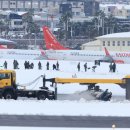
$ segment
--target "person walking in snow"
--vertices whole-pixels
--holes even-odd
[[[57,70],[56,65],[54,63],[52,67],[53,67],[53,70]]]
[[[86,64],[85,62],[84,67],[85,73],[87,70],[87,62]]]
[[[38,69],[41,70],[42,68],[41,62],[39,61],[38,65]]]
[[[77,66],[78,71],[80,71],[80,61]]]
[[[4,65],[4,69],[7,69],[7,61],[5,61],[3,67]]]
[[[46,70],[49,70],[49,62],[47,62],[46,67],[47,67]]]
[[[116,72],[116,66],[115,61],[112,66],[113,72]]]
[[[58,60],[56,64],[56,69],[59,70],[59,65]]]
[[[113,71],[113,67],[112,63],[110,63],[109,68],[109,72],[112,72]]]

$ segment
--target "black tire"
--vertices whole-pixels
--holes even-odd
[[[37,95],[37,99],[40,100],[45,100],[46,98],[46,94],[43,92],[39,92]]]
[[[4,99],[13,99],[14,95],[12,91],[6,91],[4,94]]]
[[[17,98],[17,95],[14,95],[13,99],[16,100],[17,100],[18,96]]]

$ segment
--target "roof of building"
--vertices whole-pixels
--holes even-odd
[[[17,11],[17,14],[21,16],[22,15],[24,15],[28,13],[29,12],[21,11]]]
[[[122,4],[100,4],[100,7],[105,7],[103,8],[108,7],[117,7],[118,9],[122,9],[122,8],[130,10],[128,9],[130,9],[130,5]]]
[[[97,37],[97,39],[111,38],[130,38],[130,32],[125,32],[121,33],[117,33],[109,34]]]
[[[99,46],[100,44],[100,40],[93,40],[95,41],[91,41],[83,44],[82,46]]]

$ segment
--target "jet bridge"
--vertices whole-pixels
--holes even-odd
[[[124,78],[120,79],[111,79],[97,78],[99,79],[93,78],[57,78],[45,79],[44,77],[44,87],[45,85],[45,84],[47,81],[52,82],[52,86],[54,86],[55,83],[55,95],[57,98],[57,84],[59,83],[63,84],[72,83],[76,83],[90,85],[94,85],[98,83],[109,84],[117,84],[123,88],[127,89],[126,90],[126,99],[130,100],[130,75],[125,76]]]

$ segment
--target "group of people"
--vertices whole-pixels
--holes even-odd
[[[77,68],[79,72],[81,68],[80,61],[77,65]],[[84,68],[85,72],[86,72],[88,68],[87,67],[87,61],[84,65]]]
[[[29,62],[30,61],[25,61],[24,64],[25,69],[33,69],[34,68],[34,64]]]
[[[116,64],[117,63],[113,62],[111,64],[110,62],[109,68],[109,72],[116,72]],[[87,61],[84,65],[84,70],[86,73],[89,68],[90,70],[90,67],[87,67]],[[77,68],[79,72],[81,68],[80,61],[77,65]],[[95,69],[98,67],[95,65],[93,66],[92,67],[92,71],[95,72]]]
[[[30,63],[29,61],[25,61],[24,64],[25,69],[33,69],[34,67],[34,63]],[[109,68],[109,72],[116,72],[116,64],[117,63],[113,62],[111,64],[110,62]],[[58,61],[54,64],[52,64],[52,70],[59,70],[59,62]],[[17,60],[14,60],[13,63],[13,68],[15,69],[19,69],[19,64]],[[91,68],[87,66],[87,61],[85,64],[84,62],[83,68],[84,66],[84,70],[86,73],[88,69],[89,69]],[[50,65],[49,61],[47,61],[46,66],[46,70],[50,70]],[[7,69],[8,64],[6,60],[3,65],[4,69]],[[80,62],[78,62],[77,67],[78,71],[82,70],[81,69],[81,66]],[[38,69],[41,70],[42,69],[42,65],[40,61],[38,63]],[[92,71],[95,72],[95,68],[98,66],[95,65],[93,66],[92,67]]]
[[[24,64],[24,68],[27,69],[33,69],[34,67],[34,63],[30,63],[29,61],[25,61]],[[19,64],[17,60],[14,60],[13,63],[13,68],[15,69],[19,69]],[[55,70],[59,70],[59,63],[57,60],[56,64],[52,64],[52,69]],[[50,64],[47,60],[46,66],[46,70],[50,70]],[[7,69],[8,65],[7,61],[5,61],[3,65],[4,69]],[[40,61],[38,63],[38,69],[41,70],[42,69],[42,65]]]
[[[86,73],[89,68],[90,70],[90,67],[87,67],[87,62],[82,66],[84,66],[84,70]],[[81,66],[80,63],[80,61],[77,65],[78,72],[79,71],[80,71]],[[92,71],[95,72],[95,68],[98,66],[94,65],[96,66],[92,66]]]

